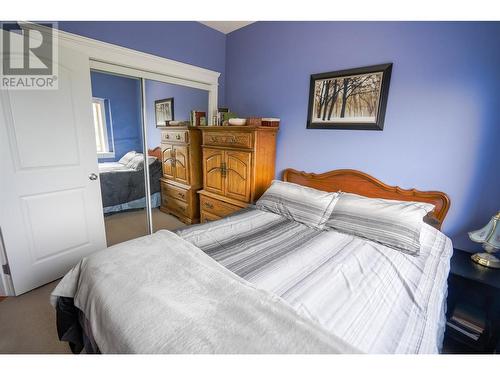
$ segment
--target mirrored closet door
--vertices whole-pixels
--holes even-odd
[[[92,97],[92,110],[96,143],[96,157],[98,161],[98,176],[92,176],[100,181],[100,185],[107,243],[109,246],[148,234],[147,204],[145,184],[145,161],[148,151],[144,149],[144,143],[142,121],[142,101],[141,82],[139,78],[131,77],[92,70],[91,75]]]
[[[109,246],[164,229],[173,230],[183,226],[199,222],[199,196],[197,192],[202,188],[201,143],[200,127],[208,124],[209,104],[209,94],[208,90],[99,70],[91,70],[92,94],[92,109],[96,139],[96,156],[98,161],[100,186],[107,242]]]
[[[149,149],[154,150],[158,159],[149,165],[149,172],[151,180],[151,202],[153,231],[164,229],[172,230],[187,224],[199,223],[199,200],[197,192],[202,188],[201,143],[201,134],[199,127],[207,123],[208,105],[208,91],[199,89],[152,80],[144,80],[145,97],[147,138]]]

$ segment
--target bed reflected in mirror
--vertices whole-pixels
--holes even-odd
[[[92,97],[92,108],[96,141],[96,147],[99,171],[99,176],[107,242],[109,246],[148,234],[145,188],[145,176],[142,122],[141,85],[140,79],[122,76],[91,70]],[[152,202],[159,206],[159,183],[157,179],[153,177],[151,190],[157,194],[152,196]],[[148,159],[148,163],[152,163],[151,176],[156,176],[161,169],[160,163],[154,156]]]
[[[198,128],[207,124],[208,104],[208,91],[194,88],[150,80],[93,70],[91,74],[92,92],[92,107],[99,175],[103,211],[108,247],[162,229],[174,230],[183,226],[199,222],[199,204],[198,191],[202,188],[201,145],[201,132]],[[151,208],[150,223],[148,219],[148,204]],[[149,182],[149,189],[146,189],[146,178]]]

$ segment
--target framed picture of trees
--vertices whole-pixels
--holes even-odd
[[[155,100],[155,117],[156,127],[159,128],[167,126],[169,122],[174,120],[174,97],[159,100]]]
[[[311,75],[307,127],[313,129],[347,129],[370,130],[383,130],[392,66],[392,63]]]

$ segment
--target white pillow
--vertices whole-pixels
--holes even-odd
[[[141,153],[136,153],[126,166],[129,168],[136,170],[140,170],[144,169],[144,155]]]
[[[130,151],[126,153],[118,162],[126,166],[133,158],[136,154],[136,151]]]
[[[143,170],[144,168],[144,154],[142,154],[138,152],[133,158],[127,165],[128,168],[134,169],[137,171]]]
[[[335,204],[338,193],[330,193],[292,183],[285,182],[274,180],[271,185],[256,203],[256,205],[259,209],[275,213],[288,218],[319,229],[323,229],[330,215]]]

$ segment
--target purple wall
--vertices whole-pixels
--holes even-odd
[[[388,184],[445,191],[451,196],[452,206],[444,226],[445,233],[452,237],[456,246],[470,250],[477,247],[467,239],[466,232],[483,224],[500,208],[500,171],[499,164],[500,125],[498,121],[500,69],[500,23],[346,22],[258,22],[228,35],[226,49],[226,104],[241,116],[254,115],[281,117],[282,123],[278,139],[277,164],[278,177],[284,168],[290,167],[311,172],[322,172],[339,168],[359,169],[375,176]],[[384,131],[306,130],[309,74],[378,64],[394,62]]]
[[[365,171],[390,184],[446,191],[452,199],[452,205],[443,230],[454,239],[456,246],[466,249],[478,248],[467,239],[466,232],[481,225],[500,208],[500,155],[498,151],[500,139],[497,110],[500,106],[500,91],[496,88],[500,80],[500,23],[429,22],[258,22],[226,36],[197,22],[60,22],[59,27],[63,30],[214,70],[221,72],[219,96],[219,105],[227,105],[241,116],[256,115],[281,117],[282,123],[278,139],[277,170],[279,175],[285,167],[321,172],[337,168],[352,168]],[[383,63],[394,62],[384,131],[306,130],[309,74]]]
[[[225,74],[225,55],[226,35],[197,22],[178,22],[174,21],[164,22],[138,22],[124,21],[114,22],[108,21],[104,22],[94,21],[66,21],[58,23],[60,29],[65,31],[129,48],[197,66],[216,71],[221,73],[219,80],[219,105],[223,106],[225,102],[224,94]]]
[[[174,119],[180,121],[189,121],[191,110],[195,110],[208,111],[208,92],[203,90],[149,80],[146,80],[146,96],[147,106],[146,110],[147,120],[147,129],[148,147],[153,148],[160,144],[161,134],[160,129],[156,128],[154,102],[156,100],[174,97]]]
[[[99,162],[113,161],[117,161],[128,152],[134,150],[141,153],[143,149],[141,129],[141,93],[139,80],[115,75],[98,72],[91,72],[92,96],[108,100],[109,106],[109,113],[106,113],[108,124],[108,135],[111,139],[111,131],[109,127],[113,127],[113,134],[115,158],[100,158]]]

